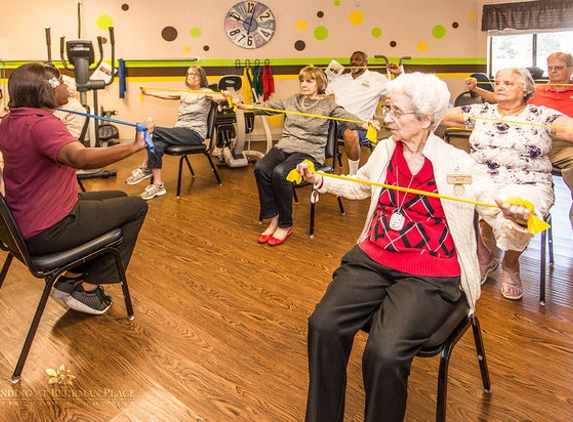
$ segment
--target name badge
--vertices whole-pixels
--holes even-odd
[[[362,86],[368,88],[370,88],[371,84],[370,86],[370,83],[366,82],[362,82]]]
[[[447,176],[447,183],[452,185],[465,184],[471,184],[472,182],[472,176],[468,174],[451,174]]]

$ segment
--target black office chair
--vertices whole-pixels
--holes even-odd
[[[185,161],[191,173],[192,177],[195,177],[195,173],[188,158],[188,155],[199,154],[203,154],[208,160],[212,170],[219,185],[223,185],[211,156],[215,143],[216,138],[215,129],[215,119],[217,111],[217,103],[213,102],[209,111],[207,122],[207,129],[206,142],[198,145],[171,145],[166,148],[164,152],[165,155],[178,156],[179,160],[178,172],[177,189],[176,197],[180,199],[183,160]]]
[[[104,254],[111,254],[115,259],[119,277],[123,292],[127,314],[129,320],[134,319],[134,314],[126,277],[121,257],[116,247],[123,239],[121,229],[114,229],[84,244],[68,250],[47,255],[35,256],[30,255],[24,239],[8,206],[3,196],[0,194],[0,248],[8,253],[0,274],[0,289],[6,276],[12,261],[15,257],[24,264],[34,277],[44,279],[45,286],[12,376],[12,383],[19,382],[23,368],[42,316],[52,288],[58,277],[70,269]],[[6,346],[6,342],[2,343]]]
[[[432,357],[440,354],[440,361],[438,373],[438,382],[436,412],[436,422],[445,422],[446,418],[447,391],[448,381],[448,371],[450,359],[454,348],[457,343],[471,326],[473,334],[484,392],[490,394],[492,390],[486,358],[484,345],[478,318],[474,315],[468,316],[469,309],[466,301],[462,298],[452,313],[440,327],[430,337],[423,345],[416,357]],[[369,332],[370,327],[366,326],[363,331]]]
[[[336,166],[338,149],[337,130],[337,123],[335,120],[331,120],[329,126],[327,138],[327,143],[325,149],[325,156],[327,160],[330,159],[333,165],[328,165],[326,161],[323,166],[322,166],[314,170],[329,173],[336,173]],[[318,201],[318,191],[313,190],[311,194],[311,199],[309,235],[312,239],[314,237],[315,229],[316,204]],[[294,185],[295,188],[293,192],[295,203],[298,203],[298,198],[296,193],[296,189],[309,185],[304,181],[303,183]],[[341,197],[337,197],[340,212],[343,216],[345,212]]]

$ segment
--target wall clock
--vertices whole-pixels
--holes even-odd
[[[226,34],[233,43],[240,47],[248,49],[255,49],[263,46],[269,42],[273,36],[276,28],[276,21],[272,12],[268,7],[261,3],[256,1],[241,1],[234,5],[229,11],[226,16],[224,25]]]

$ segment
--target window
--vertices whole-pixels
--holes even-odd
[[[573,54],[573,30],[569,31],[545,32],[527,33],[524,31],[490,31],[488,38],[488,73],[493,77],[498,70],[507,67],[537,67],[543,70],[543,77],[547,77],[547,67],[546,60],[547,56],[553,52],[560,51]]]

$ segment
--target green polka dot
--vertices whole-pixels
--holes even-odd
[[[382,31],[381,28],[377,27],[372,29],[371,34],[374,38],[378,38],[382,35]]]
[[[197,27],[195,27],[190,30],[190,34],[192,38],[197,38],[201,37],[202,33],[201,29]]]
[[[100,15],[97,19],[97,24],[100,29],[107,30],[111,27],[113,26],[113,19],[108,15],[103,14],[105,15]]]
[[[325,40],[328,36],[328,30],[327,28],[323,26],[318,26],[320,27],[316,27],[314,31],[314,37],[318,40]]]
[[[444,26],[440,25],[435,25],[432,30],[432,34],[435,38],[440,39],[444,37],[446,33],[446,30]]]
[[[341,2],[340,0],[335,0],[334,3],[335,6],[340,6]]]

